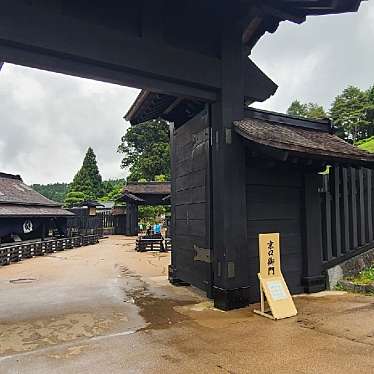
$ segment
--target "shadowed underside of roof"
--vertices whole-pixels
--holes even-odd
[[[307,16],[308,15],[320,15],[341,13],[348,12],[353,12],[357,11],[360,5],[361,0],[262,0],[261,3],[265,5],[276,7],[285,11],[289,11],[295,14]]]
[[[170,200],[166,199],[171,193],[171,182],[129,182],[124,188],[122,196],[117,200],[138,205],[170,205]]]
[[[20,205],[4,204],[0,204],[0,219],[2,216],[13,217],[59,217],[74,216],[74,214],[66,210],[59,207],[31,206]]]
[[[191,98],[179,97],[146,90],[142,90],[127,113],[124,118],[129,121],[134,125],[154,119],[160,118],[179,125],[184,123],[193,117],[204,109],[205,103],[199,100]],[[248,104],[255,102],[263,102],[275,93],[278,87],[272,80],[268,77],[249,59],[247,59],[244,66],[244,101]]]
[[[355,12],[359,9],[361,2],[367,0],[262,0],[258,1],[248,0],[241,0],[243,5],[248,7],[249,20],[243,35],[243,43],[252,48],[265,32],[275,32],[282,21],[290,21],[296,23],[303,23],[307,16],[313,16],[335,14],[351,12]]]

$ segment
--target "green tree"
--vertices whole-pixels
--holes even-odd
[[[330,115],[334,124],[338,129],[338,135],[339,135],[347,139],[352,139],[354,143],[359,140],[367,138],[371,134],[370,123],[368,119],[369,101],[368,96],[368,92],[363,91],[358,88],[353,86],[349,86],[344,90],[342,94],[337,96],[334,101],[330,110]]]
[[[80,192],[84,194],[87,199],[97,199],[101,197],[103,193],[102,188],[102,178],[99,172],[95,155],[93,149],[89,147],[86,154],[81,168],[74,177],[73,181],[69,187],[69,192]]]
[[[125,179],[110,179],[102,182],[102,186],[103,196],[99,199],[102,201],[108,201],[111,199],[105,200],[104,199],[105,197],[110,194],[115,190],[117,190],[120,188],[122,189],[125,184]]]
[[[323,119],[329,117],[322,106],[315,103],[301,103],[300,101],[296,100],[291,103],[291,104],[287,111],[287,114],[295,116],[300,117],[311,119]]]
[[[370,131],[370,135],[374,135],[374,85],[370,87],[367,92],[368,105],[367,112],[367,119],[369,123]]]
[[[290,115],[300,117],[306,117],[307,109],[306,110],[306,105],[297,100],[296,100],[292,102],[287,111],[287,114]]]
[[[308,103],[307,105],[306,103],[307,113],[306,117],[310,119],[324,119],[328,117],[328,116],[323,107],[323,106],[313,103]]]
[[[153,120],[130,127],[122,138],[121,143],[118,148],[118,152],[125,154],[121,164],[122,168],[130,167],[130,173],[128,180],[133,181],[137,181],[141,179],[145,179],[149,181],[155,180],[155,175],[165,175],[168,180],[170,177],[170,157],[169,134],[169,127],[166,121],[160,120]]]
[[[121,197],[123,190],[124,184],[119,184],[114,186],[113,186],[112,190],[107,193],[102,197],[100,199],[101,202],[116,201]]]
[[[50,184],[45,185],[39,184],[34,184],[31,186],[33,189],[49,199],[50,199],[57,202],[63,203],[65,198],[65,196],[68,190],[68,184],[66,183],[52,183]]]
[[[87,200],[87,196],[84,193],[80,192],[72,191],[68,193],[67,194],[65,198],[64,205],[67,207],[71,207],[76,205],[83,201]]]

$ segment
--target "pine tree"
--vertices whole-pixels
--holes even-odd
[[[82,167],[75,176],[69,188],[69,192],[78,192],[83,193],[86,199],[92,199],[94,200],[100,198],[102,195],[102,178],[99,172],[98,168],[95,154],[92,148],[89,147],[85,156]]]

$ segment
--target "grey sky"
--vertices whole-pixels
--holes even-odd
[[[122,118],[139,91],[134,89],[6,64],[0,73],[0,125],[2,136],[0,140],[0,171],[21,174],[26,183],[48,183],[58,181],[70,181],[80,166],[87,147],[92,146],[97,156],[100,170],[104,178],[125,177],[125,171],[120,169],[121,156],[115,152],[127,125]],[[275,34],[268,34],[258,43],[252,54],[253,61],[279,85],[277,93],[265,103],[256,106],[277,111],[285,111],[293,99],[317,102],[328,108],[333,98],[351,83],[365,89],[374,83],[374,1],[363,3],[359,14],[309,18],[302,26],[283,22]]]
[[[87,147],[92,146],[97,156],[99,167],[103,178],[111,178],[124,177],[125,171],[120,168],[121,155],[115,152],[127,125],[122,117],[137,95],[139,90],[27,68],[5,64],[0,74],[0,123],[2,135],[0,139],[0,171],[21,174],[26,183],[47,183],[57,181],[71,181],[74,175],[81,165]]]
[[[347,85],[356,85],[364,89],[374,84],[374,0],[362,3],[359,13],[317,17],[308,17],[306,22],[300,25],[283,22],[274,34],[267,34],[262,38],[254,49],[251,58],[260,68],[279,85],[277,93],[270,99],[264,103],[254,106],[276,111],[286,111],[289,105],[294,99],[320,103],[328,109],[335,96],[340,93]]]

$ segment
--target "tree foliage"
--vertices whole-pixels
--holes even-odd
[[[36,184],[32,185],[32,189],[33,188],[44,196],[54,201],[64,203],[68,198],[71,203],[70,197],[76,197],[76,192],[72,191],[71,193],[72,195],[67,196],[69,188],[69,183],[55,183],[46,185],[40,184]],[[102,183],[102,188],[103,194],[98,200],[104,202],[111,201],[115,201],[117,197],[119,197],[122,191],[125,184],[125,179],[111,179],[109,180],[104,180]],[[75,201],[77,203],[86,199],[86,196],[83,192],[83,200]]]
[[[52,184],[48,184],[44,185],[40,184],[34,184],[31,186],[33,189],[49,199],[50,199],[57,202],[63,203],[69,186],[67,183],[54,183]]]
[[[118,152],[125,154],[121,166],[124,168],[130,167],[130,173],[128,177],[128,181],[138,181],[142,179],[153,181],[157,175],[165,175],[168,180],[170,177],[170,157],[169,134],[169,127],[166,121],[160,120],[153,120],[130,127],[122,138],[121,143],[118,148]]]
[[[83,193],[82,192],[70,191],[72,192],[68,192],[65,198],[64,205],[67,207],[72,207],[77,205],[83,201],[87,200],[87,196]]]
[[[330,115],[333,122],[343,133],[345,138],[351,139],[355,142],[362,139],[366,138],[372,134],[372,126],[370,126],[369,113],[370,104],[369,99],[369,92],[360,90],[358,87],[350,86],[344,90],[342,94],[337,96],[334,101],[330,110]]]
[[[356,143],[374,135],[374,84],[366,91],[354,86],[348,86],[341,94],[336,96],[328,113],[326,113],[323,107],[314,103],[303,104],[298,100],[293,101],[287,111],[287,114],[306,118],[315,119],[330,118],[335,126],[337,135],[344,139]]]
[[[103,182],[104,190],[105,194],[100,198],[100,202],[115,201],[122,195],[123,188],[125,184],[125,181],[121,179],[117,179],[119,180],[111,180],[105,181]]]
[[[291,103],[291,104],[287,111],[287,114],[300,117],[311,119],[321,119],[329,117],[322,106],[315,103],[301,103],[300,101],[296,100]]]
[[[69,187],[69,192],[79,192],[84,194],[87,199],[97,199],[101,197],[103,193],[102,186],[102,178],[99,172],[96,159],[96,155],[91,147],[89,147],[86,154],[81,168],[74,177],[73,181]]]

